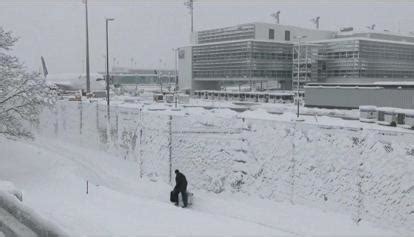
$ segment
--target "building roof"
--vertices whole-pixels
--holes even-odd
[[[278,27],[285,28],[293,28],[301,30],[308,30],[322,32],[328,32],[335,33],[335,31],[328,30],[324,30],[309,28],[307,28],[299,26],[289,25],[283,24],[279,24],[264,22],[251,22],[249,23],[244,23],[231,26],[227,26],[214,28],[200,30],[195,32],[195,33],[213,31],[217,31],[241,27],[252,25],[262,25]]]
[[[221,41],[208,43],[196,44],[192,44],[189,46],[202,46],[213,45],[226,44],[231,43],[246,42],[250,41],[255,42],[264,42],[273,43],[288,44],[292,45],[295,43],[292,41],[284,41],[270,40],[266,40],[248,39],[240,39],[242,40],[237,40]]]
[[[387,88],[414,88],[414,81],[396,81],[394,82],[385,82],[363,83],[313,83],[309,83],[303,87],[307,88],[355,88],[353,89],[360,88],[382,89]]]
[[[338,38],[322,40],[313,41],[309,41],[307,42],[314,43],[327,43],[332,42],[349,41],[353,41],[358,40],[375,42],[388,43],[406,45],[414,45],[414,42],[410,42],[398,41],[388,40],[376,39],[364,37],[345,37],[341,38]]]

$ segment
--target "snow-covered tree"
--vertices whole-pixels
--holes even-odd
[[[23,136],[30,137],[31,135],[26,122],[33,123],[38,122],[39,114],[43,106],[52,104],[55,98],[47,86],[45,80],[41,79],[37,73],[31,73],[27,72],[23,64],[14,56],[8,54],[18,39],[13,36],[12,32],[6,31],[0,26],[0,134],[4,134],[14,136]]]

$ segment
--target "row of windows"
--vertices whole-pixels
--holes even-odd
[[[410,55],[402,54],[390,53],[378,51],[379,52],[372,52],[368,53],[364,52],[361,52],[361,57],[368,58],[383,58],[390,59],[403,60],[414,61],[414,54]]]
[[[259,77],[272,78],[291,78],[292,74],[291,71],[286,71],[264,70],[224,70],[222,71],[195,71],[194,73],[194,77],[203,78],[236,78],[234,77],[241,78]]]
[[[281,53],[283,54],[271,53],[266,53],[262,52],[258,53],[254,52],[252,56],[256,59],[268,59],[287,60],[291,61],[292,59],[292,54],[287,54]]]
[[[332,59],[347,58],[358,58],[359,56],[359,52],[357,51],[349,51],[345,52],[332,52],[320,55],[328,59]]]
[[[274,40],[275,38],[275,30],[273,29],[269,29],[269,40]],[[290,41],[290,31],[286,30],[285,33],[285,41]]]
[[[260,52],[248,53],[246,52],[243,52],[239,53],[235,53],[219,55],[208,55],[210,54],[202,55],[194,55],[193,58],[194,62],[197,62],[205,60],[217,61],[218,60],[237,60],[241,61],[244,59],[252,58],[257,59],[279,60],[284,60],[291,61],[292,59],[292,54],[286,53],[282,53]]]
[[[365,71],[361,72],[361,76],[365,77],[382,78],[414,78],[414,71],[390,71],[380,70],[377,70],[373,71]]]
[[[338,77],[357,76],[375,78],[414,78],[414,71],[397,71],[375,70],[369,70],[371,71],[362,70],[319,70],[318,73],[326,73],[327,76]]]

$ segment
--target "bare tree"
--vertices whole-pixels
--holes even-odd
[[[24,65],[15,57],[8,54],[18,39],[10,32],[5,31],[0,26],[0,134],[4,134],[14,136],[20,136],[31,137],[30,129],[26,125],[29,123],[34,123],[38,122],[39,115],[44,105],[51,105],[54,101],[54,97],[46,84],[45,80],[41,79],[39,74],[26,72]]]

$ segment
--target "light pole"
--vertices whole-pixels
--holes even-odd
[[[114,21],[114,18],[107,18],[105,19],[106,25],[106,90],[107,108],[107,112],[108,122],[110,119],[110,106],[109,87],[109,81],[110,77],[109,72],[109,48],[108,37],[109,39],[108,30],[108,25],[109,21]]]
[[[173,48],[172,50],[174,51],[175,65],[175,86],[174,91],[178,91],[178,59],[177,61],[178,55],[177,56],[179,48]]]
[[[190,10],[191,20],[191,33],[193,33],[193,10],[194,10],[193,6],[194,0],[189,0],[183,4],[186,6],[188,6],[186,7]]]
[[[301,43],[300,39],[306,38],[306,36],[296,36],[295,38],[299,39],[298,40],[297,61],[298,59],[297,70],[297,94],[296,98],[297,102],[297,119],[299,119],[299,97],[300,79],[300,59]]]
[[[83,2],[85,5],[85,12],[86,36],[86,92],[89,93],[90,93],[90,72],[89,53],[89,41],[88,22],[88,0],[83,0]]]

